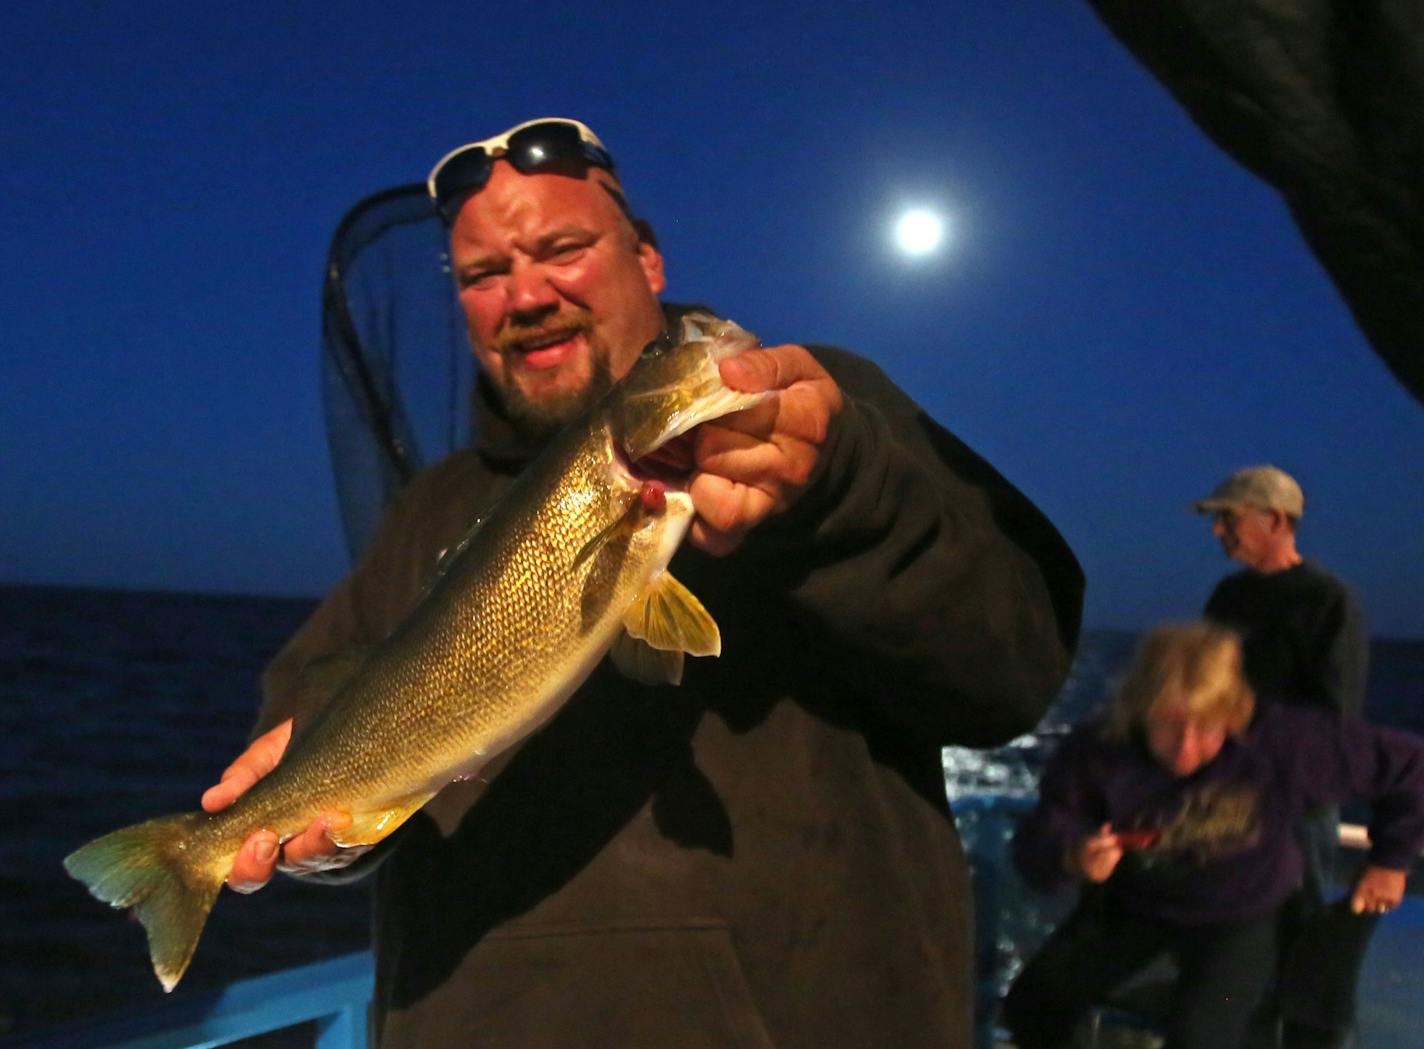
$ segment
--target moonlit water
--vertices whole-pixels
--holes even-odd
[[[0,1036],[37,1031],[85,1015],[146,1009],[239,979],[360,949],[368,943],[368,897],[364,889],[308,886],[283,877],[261,893],[241,898],[224,893],[215,906],[190,970],[174,995],[164,996],[150,966],[140,925],[94,899],[61,868],[63,855],[100,833],[165,812],[196,810],[201,792],[241,750],[254,718],[257,676],[272,654],[315,605],[311,601],[0,586],[0,810],[7,814],[7,833],[0,837]]]

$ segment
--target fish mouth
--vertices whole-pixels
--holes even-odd
[[[622,464],[631,481],[659,481],[675,490],[685,490],[696,469],[693,433],[697,427],[748,408],[774,395],[774,391],[745,392],[726,387],[720,376],[720,361],[757,346],[756,338],[733,324],[701,312],[684,317],[680,343],[647,350],[611,396],[606,417]],[[668,343],[676,337],[666,333],[660,340]]]
[[[644,481],[656,481],[662,483],[669,491],[686,492],[695,467],[694,450],[694,435],[690,431],[678,435],[635,459],[629,456],[617,443],[613,441],[615,462],[633,483],[641,485]]]

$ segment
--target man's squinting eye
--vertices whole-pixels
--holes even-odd
[[[462,271],[458,276],[458,283],[461,290],[472,288],[476,289],[489,287],[501,270],[491,267]]]
[[[554,263],[566,263],[574,261],[581,256],[588,246],[586,242],[580,241],[560,241],[550,246],[544,256],[545,260]]]

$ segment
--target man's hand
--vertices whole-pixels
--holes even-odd
[[[710,554],[723,555],[737,548],[749,529],[792,505],[804,488],[818,460],[832,420],[844,402],[838,385],[803,346],[789,344],[765,349],[750,350],[721,362],[720,373],[727,386],[743,392],[775,391],[776,395],[750,408],[702,425],[697,431],[694,454],[695,470],[689,490],[697,515],[689,532],[692,543]]]
[[[1367,865],[1355,885],[1351,898],[1351,908],[1354,913],[1386,913],[1396,908],[1402,900],[1406,883],[1406,871]]]
[[[368,847],[340,848],[331,841],[327,831],[349,823],[350,816],[341,814],[322,814],[301,834],[282,844],[275,832],[265,829],[254,832],[242,845],[227,880],[229,888],[242,893],[252,893],[265,886],[277,869],[296,874],[345,867],[366,851]],[[291,736],[292,720],[288,719],[258,738],[223,772],[219,783],[204,792],[201,803],[204,810],[211,813],[223,810],[274,768],[282,758]]]
[[[1109,823],[1104,823],[1097,832],[1082,839],[1065,857],[1065,866],[1071,874],[1098,883],[1104,882],[1110,877],[1123,855],[1123,849]]]

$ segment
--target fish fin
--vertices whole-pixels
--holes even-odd
[[[210,820],[205,813],[189,813],[150,820],[109,833],[86,844],[65,858],[64,865],[69,874],[83,883],[94,897],[116,908],[131,908],[146,930],[152,966],[165,991],[172,991],[189,965],[209,913],[229,872],[232,857],[191,846],[196,833]]]
[[[698,599],[669,573],[664,571],[624,613],[623,622],[628,634],[657,650],[681,652],[696,656],[720,656],[721,642],[717,625]]]
[[[338,847],[373,845],[381,841],[407,820],[432,797],[434,792],[422,792],[397,800],[382,808],[351,814],[351,822],[345,826],[329,828],[327,834]]]
[[[616,519],[585,543],[575,555],[571,567],[576,569],[606,544],[622,534],[630,534],[636,530],[641,513],[640,503],[635,497]]]
[[[619,634],[609,654],[615,665],[626,677],[644,684],[653,685],[667,684],[680,685],[684,660],[683,651],[670,651],[655,649],[645,641],[635,638],[625,631]]]
[[[436,563],[431,574],[424,582],[424,593],[428,593],[447,573],[467,547],[469,547],[482,530],[488,514],[474,520],[456,542],[440,551],[436,559]]]

